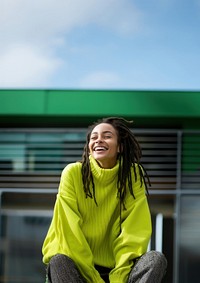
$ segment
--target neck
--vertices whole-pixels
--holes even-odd
[[[96,161],[101,168],[106,169],[112,169],[117,163],[117,161],[111,161],[109,162],[97,160]]]

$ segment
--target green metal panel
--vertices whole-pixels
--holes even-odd
[[[13,115],[17,114],[17,115],[21,114],[22,115],[35,115],[44,114],[45,98],[45,91],[39,90],[0,90],[0,115]]]
[[[123,91],[105,90],[0,90],[0,115],[28,115],[57,116],[80,117],[115,115],[143,118],[153,117],[172,118],[200,118],[200,92],[162,91]]]
[[[200,117],[200,92],[181,92],[159,91],[88,91],[84,90],[80,91],[73,90],[69,91],[54,91],[48,91],[47,110],[47,114],[60,115],[122,115],[138,117]]]

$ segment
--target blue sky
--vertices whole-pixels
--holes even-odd
[[[83,0],[0,0],[0,88],[60,89],[123,89],[140,90],[144,89],[151,90],[200,90],[200,0]]]

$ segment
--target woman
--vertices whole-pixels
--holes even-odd
[[[97,122],[89,128],[87,139],[81,162],[72,163],[66,166],[62,173],[60,184],[51,225],[43,245],[43,261],[47,266],[47,281],[52,283],[65,282],[77,283],[81,282],[96,283],[108,282],[113,283],[123,283],[144,282],[160,283],[165,272],[167,263],[163,254],[154,251],[146,253],[151,234],[151,218],[146,196],[146,187],[144,171],[140,163],[141,153],[140,146],[128,126],[131,122],[122,118],[110,117]]]

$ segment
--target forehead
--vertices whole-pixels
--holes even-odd
[[[111,124],[106,123],[103,123],[99,124],[96,126],[94,128],[91,133],[91,134],[94,133],[110,132],[114,134],[116,134],[116,130],[115,129]]]

